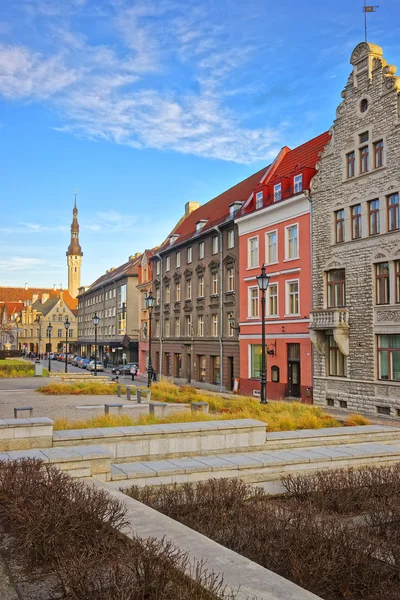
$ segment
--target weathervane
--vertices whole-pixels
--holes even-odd
[[[366,0],[364,0],[364,5],[362,8],[362,10],[364,14],[364,26],[365,42],[367,42],[367,13],[375,12],[375,10],[380,6],[366,5]]]

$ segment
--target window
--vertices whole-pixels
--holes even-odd
[[[164,353],[164,363],[165,367],[164,372],[166,376],[170,376],[171,374],[171,355],[169,352],[165,352],[167,353]]]
[[[212,253],[213,255],[218,253],[218,236],[213,236],[212,241]]]
[[[198,355],[199,373],[199,381],[205,382],[206,380],[206,356],[204,355]]]
[[[58,336],[56,337],[60,338],[63,337],[63,331],[62,329],[58,329]],[[31,329],[31,337],[33,337],[33,332]]]
[[[212,367],[213,383],[216,384],[220,384],[220,356],[212,356]]]
[[[204,259],[204,242],[200,242],[199,245],[199,259]]]
[[[186,283],[186,299],[191,299],[192,297],[192,284],[191,279],[188,279]]]
[[[189,265],[192,261],[192,247],[188,247],[187,250],[187,262]]]
[[[396,297],[396,303],[400,303],[400,261],[395,261],[395,277]]]
[[[233,337],[235,332],[234,326],[231,325],[230,320],[230,319],[234,318],[234,313],[232,312],[228,312],[226,315],[226,330],[227,334],[229,337]]]
[[[201,274],[198,278],[198,297],[204,297],[204,276],[202,275]]]
[[[212,275],[212,286],[211,293],[214,295],[218,294],[218,272],[213,272]]]
[[[362,237],[361,213],[361,206],[362,205],[358,204],[350,208],[352,209],[351,210],[352,228],[352,239],[358,239]]]
[[[256,204],[255,208],[258,209],[262,208],[263,204],[263,193],[262,191],[256,193]]]
[[[156,289],[156,305],[160,305],[160,289],[158,286]]]
[[[400,224],[399,203],[399,195],[400,194],[396,193],[389,196],[387,200],[388,206],[388,230],[391,231],[398,230],[400,227],[399,222]]]
[[[229,267],[227,270],[227,291],[234,291],[235,287],[235,280],[234,275],[235,275],[233,267]]]
[[[388,262],[376,264],[376,303],[379,305],[389,304],[390,300],[390,287],[389,266]]]
[[[375,235],[380,233],[380,220],[379,203],[379,199],[375,199],[368,202],[368,209],[369,231],[369,235]]]
[[[378,378],[382,380],[396,381],[400,381],[400,335],[378,335]]]
[[[335,212],[335,233],[336,243],[339,243],[344,242],[344,209],[342,209]]]
[[[182,357],[181,353],[176,353],[175,356],[175,377],[180,378],[182,375]]]
[[[384,149],[383,140],[379,140],[373,144],[374,158],[374,168],[378,168],[383,166],[383,153]]]
[[[369,168],[368,169],[369,163],[369,148],[368,146],[364,146],[359,149],[360,161],[360,174],[368,172]]]
[[[359,109],[361,113],[365,113],[367,111],[368,107],[368,100],[364,98],[364,99],[361,100],[359,107]]]
[[[259,312],[258,291],[258,287],[251,287],[248,292],[249,296],[248,309],[248,315],[250,318],[254,318],[259,316]]]
[[[118,313],[118,333],[124,335],[126,334],[126,312],[124,311],[122,311]]]
[[[287,227],[285,231],[286,231],[286,259],[294,259],[298,258],[298,225],[292,225],[294,226]]]
[[[362,144],[367,143],[369,139],[369,135],[368,131],[359,135],[359,143]]]
[[[302,190],[302,174],[301,174],[294,176],[294,193],[300,193]]]
[[[232,229],[227,231],[227,248],[230,249],[234,248],[234,230]]]
[[[59,315],[58,317],[58,321],[61,322],[63,321],[63,319],[62,315]]]
[[[73,337],[74,335],[74,331],[73,329],[69,329],[68,334],[69,332],[69,337]]]
[[[271,264],[276,263],[278,260],[277,237],[277,231],[273,231],[266,234],[266,263]]]
[[[328,373],[330,376],[347,377],[347,361],[345,356],[343,355],[335,341],[333,336],[327,336],[328,338],[329,357],[328,360]]]
[[[166,257],[166,271],[169,271],[170,269],[170,256]]]
[[[127,288],[126,284],[121,286],[118,289],[118,306],[119,308],[124,307],[122,306],[126,304],[126,292]],[[159,260],[158,263],[159,265]]]
[[[250,377],[258,379],[261,375],[262,357],[262,345],[250,345]]]
[[[328,308],[344,307],[346,305],[345,284],[345,269],[336,269],[327,272],[327,302]]]
[[[218,314],[213,314],[212,317],[212,336],[217,337],[218,335]]]
[[[286,282],[287,290],[287,315],[297,315],[299,312],[299,285],[297,280],[292,282]]]
[[[176,337],[180,337],[180,317],[176,317],[175,320],[175,335]]]
[[[279,382],[280,378],[280,370],[278,366],[275,365],[271,367],[271,381],[275,382]]]
[[[180,282],[177,282],[175,288],[175,300],[176,302],[180,302],[181,298],[181,287]]]
[[[276,284],[270,284],[268,288],[268,305],[267,303],[268,316],[277,316],[278,314],[278,285]]]
[[[166,317],[164,327],[165,337],[170,337],[170,319]]]
[[[274,185],[274,202],[280,201],[282,197],[281,194],[281,183]]]
[[[176,266],[177,268],[180,267],[181,261],[181,254],[182,253],[178,252],[176,254]]]
[[[158,318],[155,322],[156,328],[154,329],[156,329],[155,333],[155,337],[159,338],[160,336],[160,322]]]
[[[156,273],[157,275],[160,274],[160,262],[161,261],[157,260],[156,265]]]
[[[355,152],[353,151],[346,155],[346,156],[347,178],[351,178],[354,177],[355,173]]]
[[[170,303],[170,287],[171,286],[167,285],[165,287],[165,303],[168,304]]]
[[[253,237],[255,238],[250,238],[248,241],[248,267],[251,268],[258,267],[259,260],[258,251],[258,237]]]
[[[199,315],[198,318],[197,336],[202,337],[204,336],[204,315]]]
[[[192,315],[186,315],[185,320],[185,335],[189,337],[193,335],[192,326]]]

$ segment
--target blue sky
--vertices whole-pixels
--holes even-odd
[[[78,203],[83,257],[82,284],[88,285],[108,268],[124,263],[129,255],[162,242],[190,200],[203,203],[268,163],[283,145],[293,147],[329,128],[349,73],[351,51],[363,38],[362,0],[304,1],[164,0],[8,0],[0,3],[0,156],[1,160],[0,285],[67,285],[66,252],[68,244],[74,188],[78,188]],[[369,41],[383,46],[385,59],[400,66],[400,47],[396,38],[400,19],[399,0],[383,0],[377,12],[369,16]]]

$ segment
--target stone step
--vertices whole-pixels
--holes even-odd
[[[189,458],[177,458],[165,460],[120,463],[111,465],[111,481],[119,483],[124,480],[130,480],[137,485],[155,485],[190,482],[212,478],[237,477],[249,482],[255,482],[275,480],[288,473],[297,473],[349,466],[357,466],[379,462],[384,463],[400,460],[400,443],[369,442],[365,443],[345,444],[265,451],[222,454],[211,456],[197,456]]]
[[[391,441],[400,440],[400,428],[390,426],[378,425],[367,425],[363,426],[323,428],[319,429],[273,432],[267,432],[267,449],[297,448],[310,446],[335,445],[345,443],[350,443],[376,441]]]

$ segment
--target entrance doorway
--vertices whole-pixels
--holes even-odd
[[[228,360],[228,380],[231,391],[232,390],[234,389],[234,357],[230,357],[229,355]]]
[[[190,385],[191,382],[191,366],[192,368],[191,359],[191,353],[188,353],[187,356],[187,380]]]
[[[300,397],[300,388],[301,390],[300,381],[300,344],[287,344],[288,354],[288,397]]]

